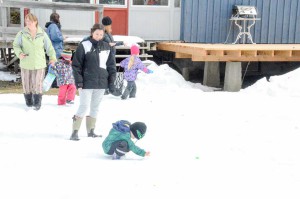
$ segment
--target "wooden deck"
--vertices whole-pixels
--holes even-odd
[[[218,61],[231,62],[255,61],[264,62],[285,61],[283,62],[296,61],[300,61],[300,44],[210,44],[188,43],[166,43],[162,42],[157,44],[157,49],[160,50],[175,52],[175,58],[190,58],[194,61],[214,62]]]
[[[175,52],[175,58],[189,58],[193,61],[205,62],[204,70],[203,85],[218,87],[220,86],[220,75],[219,62],[226,62],[226,65],[224,81],[224,91],[240,91],[242,84],[242,62],[293,62],[300,61],[300,44],[210,44],[188,43],[170,43],[162,42],[157,44],[157,49],[160,50]],[[185,79],[188,80],[189,74],[189,66],[182,66],[182,74]]]

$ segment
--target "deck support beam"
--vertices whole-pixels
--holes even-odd
[[[242,66],[241,62],[226,62],[225,76],[224,83],[224,91],[226,91],[235,92],[240,91],[242,83]]]
[[[204,73],[203,81],[203,85],[209,86],[212,87],[220,87],[220,75],[219,62],[205,62]]]
[[[187,67],[183,67],[182,70],[182,75],[187,82],[189,79],[189,68]]]

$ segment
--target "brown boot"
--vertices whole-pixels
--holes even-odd
[[[81,125],[82,119],[83,118],[80,118],[74,115],[72,119],[73,119],[72,134],[70,138],[70,140],[78,141],[79,140],[78,133],[79,130]]]
[[[88,137],[94,137],[92,138],[98,137],[102,137],[102,135],[96,135],[94,132],[96,122],[96,118],[95,118],[88,116],[86,118],[86,126]]]

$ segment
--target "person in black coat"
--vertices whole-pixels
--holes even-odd
[[[70,138],[72,140],[79,140],[78,134],[83,118],[88,110],[89,109],[89,114],[86,118],[86,128],[88,137],[100,137],[100,135],[96,135],[94,131],[100,103],[107,87],[111,93],[115,93],[115,87],[114,83],[116,78],[116,66],[113,54],[110,45],[102,40],[104,35],[104,27],[99,24],[95,24],[91,30],[91,36],[85,39],[79,44],[73,57],[72,65],[75,84],[79,92],[80,98],[80,104],[76,114],[73,117],[73,121],[72,134]]]
[[[104,26],[104,30],[105,32],[103,40],[108,43],[111,46],[113,53],[114,58],[116,54],[116,46],[120,46],[125,44],[124,43],[123,41],[114,41],[114,39],[112,33],[112,19],[108,16],[104,16],[102,20],[102,25]],[[109,90],[107,89],[106,88],[105,95],[109,94]]]

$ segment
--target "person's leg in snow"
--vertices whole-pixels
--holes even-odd
[[[121,97],[121,99],[125,100],[126,98],[127,100],[128,95],[131,93],[135,83],[134,81],[127,81],[127,85]]]
[[[33,94],[33,106],[35,110],[39,110],[41,108],[42,98],[42,94]]]
[[[33,105],[33,97],[32,93],[25,94],[24,92],[24,95],[26,104],[28,107],[32,107]]]
[[[123,140],[118,140],[120,141],[113,142],[109,151],[109,152],[107,153],[112,155],[112,159],[121,159],[121,157],[125,155],[125,154],[129,152],[128,142],[127,144],[127,142]]]
[[[60,86],[59,86],[58,101],[58,105],[65,105],[66,103],[66,97],[67,89],[68,85],[62,85]]]
[[[76,86],[73,84],[69,84],[67,88],[67,92],[66,101],[67,104],[74,104],[74,100],[76,95]]]
[[[79,130],[81,125],[82,120],[83,119],[77,116],[75,114],[72,119],[73,119],[72,132],[70,139],[70,140],[77,141],[79,140],[78,133]]]
[[[96,121],[96,118],[95,118],[88,116],[86,118],[86,126],[88,137],[92,137],[94,138],[98,137],[102,137],[102,135],[97,135],[94,133]]]
[[[129,98],[135,98],[137,89],[135,81],[133,81],[132,88],[131,92],[130,93]]]

